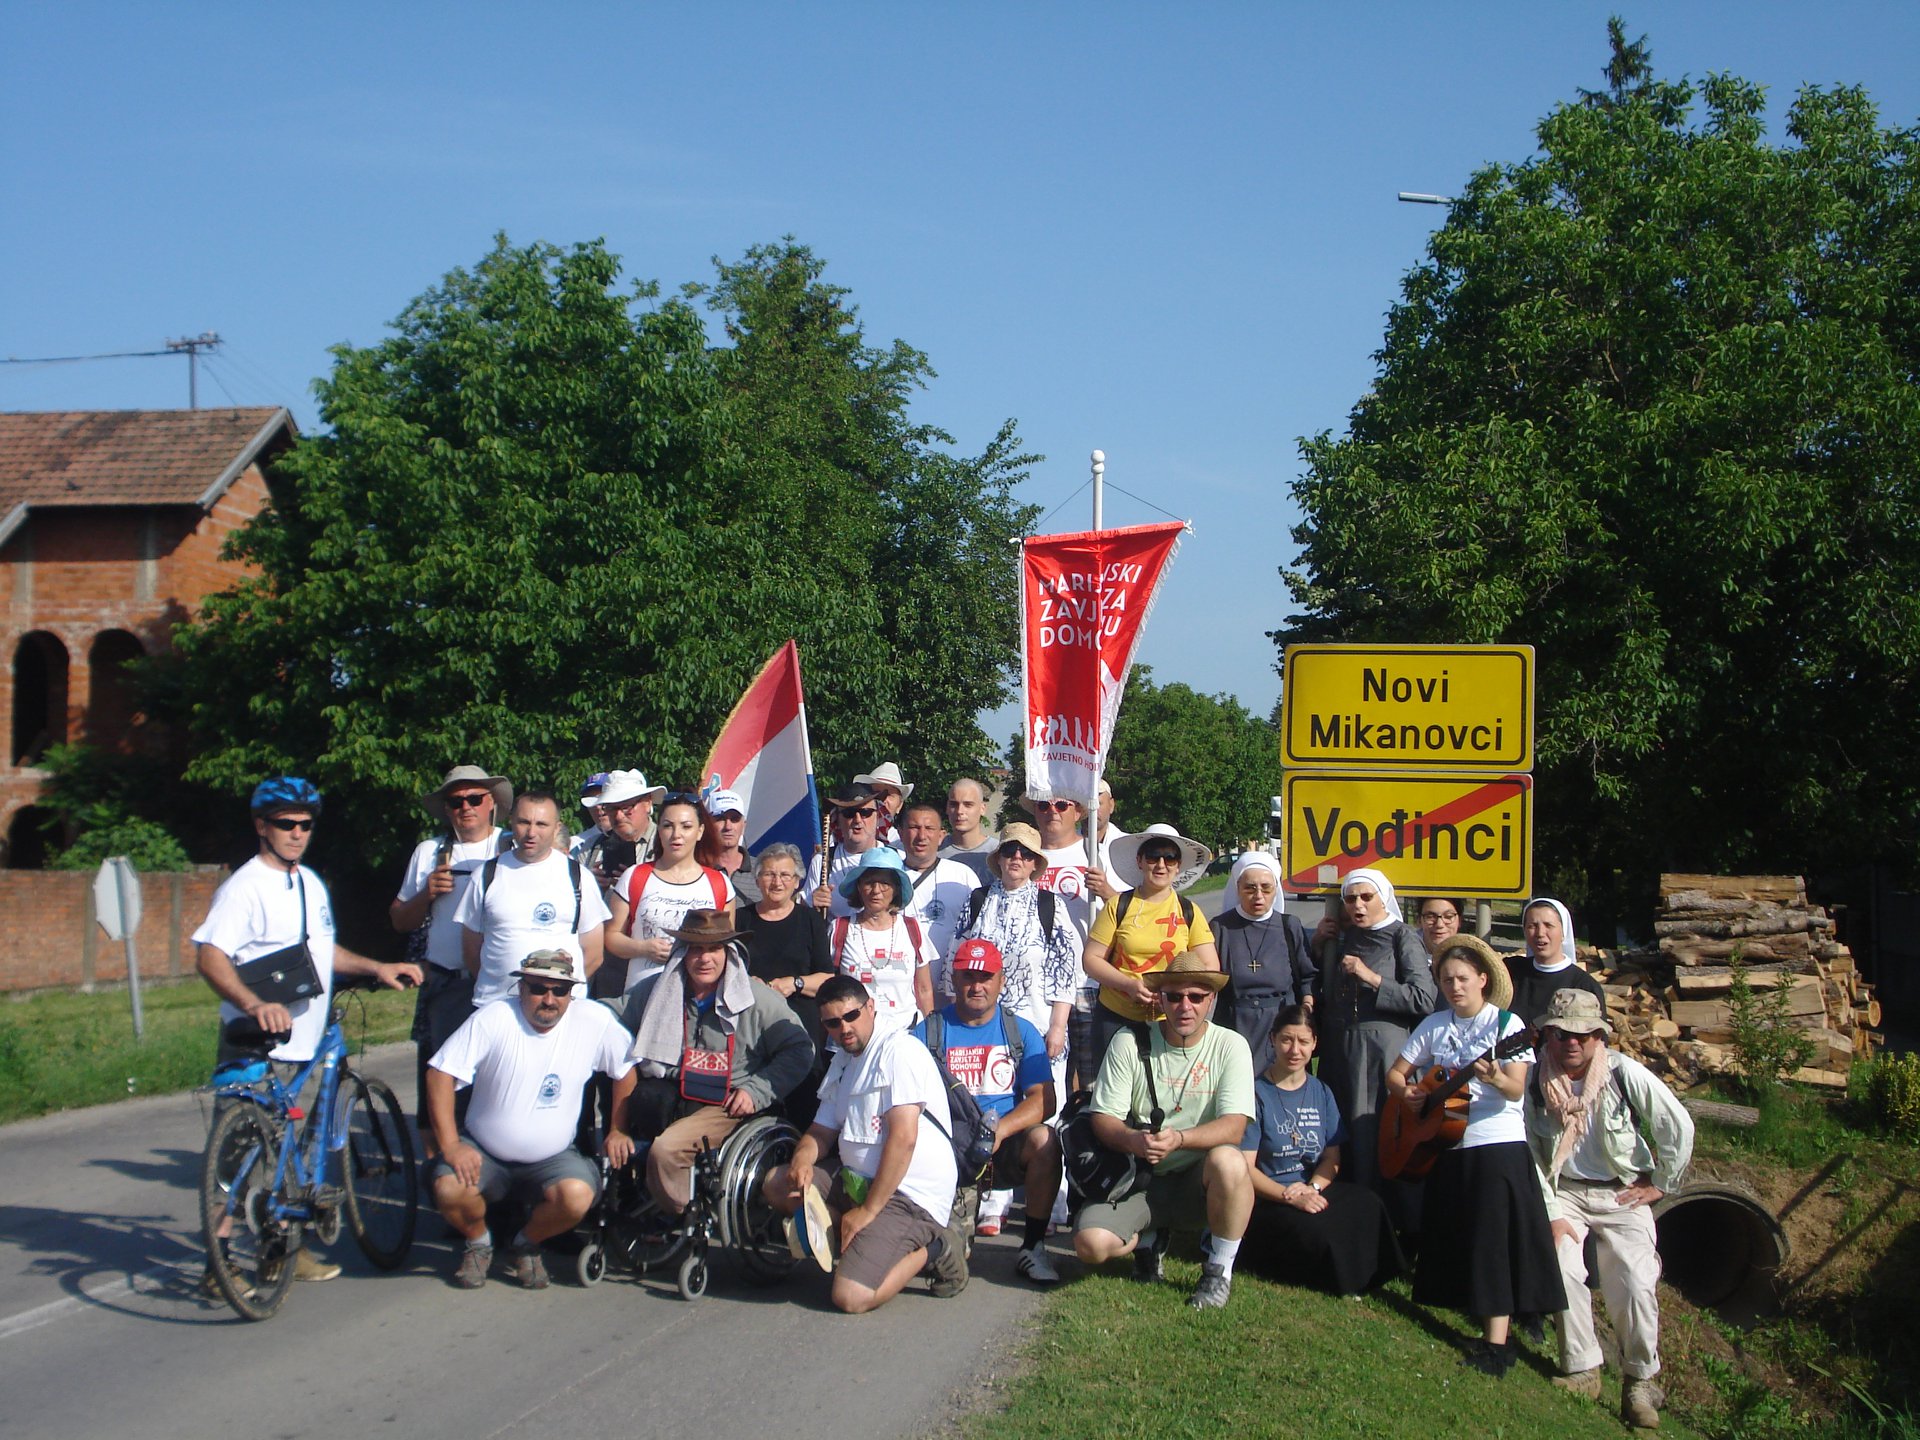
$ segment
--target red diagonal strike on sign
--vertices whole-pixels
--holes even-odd
[[[1529,790],[1533,781],[1528,774],[1510,774],[1488,782],[1440,807],[1424,813],[1418,823],[1423,826],[1452,824],[1484,812],[1509,797],[1515,789]],[[1370,846],[1358,856],[1343,856],[1333,864],[1341,877],[1356,869],[1367,868],[1380,858],[1374,845]],[[1317,864],[1311,868],[1289,877],[1286,888],[1290,890],[1314,888],[1323,883],[1318,877],[1321,866]]]

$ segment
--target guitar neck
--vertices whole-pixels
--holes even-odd
[[[1458,1070],[1445,1082],[1429,1094],[1427,1104],[1430,1109],[1443,1103],[1473,1078],[1473,1068],[1481,1061],[1503,1060],[1530,1047],[1535,1040],[1531,1027],[1524,1027],[1512,1035],[1490,1047],[1472,1062]]]

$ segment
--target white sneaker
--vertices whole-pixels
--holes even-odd
[[[1015,1265],[1016,1271],[1037,1285],[1050,1285],[1060,1282],[1060,1274],[1043,1247],[1037,1246],[1023,1249],[1018,1253]]]

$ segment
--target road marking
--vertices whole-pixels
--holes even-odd
[[[164,1263],[130,1275],[84,1287],[78,1295],[70,1295],[0,1320],[0,1340],[5,1340],[40,1327],[60,1318],[69,1311],[113,1299],[136,1290],[140,1282],[182,1275],[190,1271],[197,1262],[191,1260],[177,1263]]]

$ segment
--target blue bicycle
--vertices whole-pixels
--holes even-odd
[[[247,1320],[266,1320],[276,1312],[294,1277],[296,1258],[307,1230],[329,1245],[338,1238],[344,1221],[367,1260],[383,1270],[398,1268],[410,1250],[416,1224],[419,1183],[413,1136],[406,1116],[389,1085],[351,1069],[340,1006],[335,1004],[318,1053],[283,1081],[265,1054],[273,1041],[248,1020],[231,1021],[226,1033],[232,1043],[258,1049],[258,1056],[225,1065],[212,1077],[217,1109],[202,1164],[201,1215],[211,1272],[221,1296]],[[317,1070],[318,1086],[310,1109],[297,1099]]]

